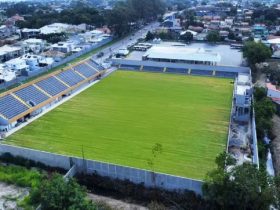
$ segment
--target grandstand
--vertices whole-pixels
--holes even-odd
[[[81,87],[83,85],[98,79],[104,72],[104,68],[92,60],[91,59],[81,62],[64,70],[58,71],[35,80],[6,92],[0,95],[0,131],[7,131],[11,129],[28,118],[38,114],[47,106],[54,102],[59,101],[64,97],[70,94]]]
[[[185,74],[197,76],[210,76],[226,78],[236,78],[238,74],[238,70],[232,72],[230,71],[226,71],[228,67],[214,66],[209,66],[203,65],[205,66],[197,65],[186,65],[186,68],[178,67],[168,67],[152,65],[139,65],[138,63],[134,65],[132,64],[122,64],[118,65],[118,68],[124,70],[144,71],[149,72],[173,73],[178,74]]]

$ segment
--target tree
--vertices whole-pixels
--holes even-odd
[[[231,31],[230,31],[228,35],[228,39],[233,40],[237,39],[236,38],[235,34]]]
[[[70,179],[66,182],[61,175],[56,174],[49,180],[43,181],[39,188],[32,191],[31,196],[31,200],[35,203],[41,203],[42,210],[54,210],[69,209],[94,210],[96,209],[94,205],[86,199],[86,193],[85,189],[78,185],[74,179]]]
[[[253,41],[249,41],[247,42],[246,42],[244,47],[243,48],[243,57],[247,59],[250,65],[254,65],[257,63],[263,62],[267,59],[271,57],[272,53],[269,47],[260,42],[257,43]]]
[[[263,210],[267,209],[274,201],[273,190],[270,186],[271,181],[270,177],[266,173],[266,171],[258,170],[255,165],[249,163],[245,163],[242,165],[235,165],[233,159],[227,154],[221,154],[216,160],[217,168],[212,171],[208,173],[207,177],[203,186],[203,191],[205,199],[212,203],[215,209],[224,209],[231,210],[238,209],[255,210],[253,209]],[[230,170],[226,170],[230,167],[228,166],[232,166]]]
[[[221,40],[219,39],[221,39],[218,31],[210,31],[207,35],[206,39],[207,39],[208,42],[215,43],[219,41]]]
[[[147,41],[153,40],[155,37],[155,35],[149,31],[148,32],[146,36],[145,39]]]
[[[181,35],[181,39],[185,41],[186,42],[191,42],[193,39],[193,34],[189,32],[184,33],[186,34]]]
[[[156,181],[155,166],[155,164],[156,160],[159,154],[161,154],[163,150],[162,145],[158,143],[157,143],[153,146],[152,150],[152,154],[151,159],[150,157],[147,161],[147,163],[150,168],[152,172],[152,180],[155,188]]]
[[[267,96],[267,92],[265,88],[261,87],[255,87],[254,92],[254,96],[256,101],[261,101],[261,100],[266,98]]]
[[[272,123],[271,121],[273,116],[276,112],[276,108],[274,104],[271,99],[270,99],[266,97],[258,101],[256,100],[254,104],[255,113],[258,137],[261,139],[263,138],[265,134],[270,133],[270,131],[272,127]]]

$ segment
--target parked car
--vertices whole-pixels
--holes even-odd
[[[104,56],[104,54],[105,53],[101,52],[97,54],[97,58],[100,58]]]

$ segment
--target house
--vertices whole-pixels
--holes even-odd
[[[35,38],[39,36],[41,32],[41,30],[39,29],[31,29],[25,28],[21,30],[21,32],[22,38],[27,39],[31,38]]]
[[[48,58],[52,58],[54,61],[58,62],[62,60],[62,59],[66,57],[66,54],[62,52],[58,51],[50,50],[47,51],[42,53],[41,55],[42,55]]]
[[[10,60],[5,63],[8,67],[9,69],[10,67],[11,71],[15,72],[16,75],[22,75],[23,72],[27,72],[31,69],[29,69],[29,65],[27,65],[26,60],[25,60],[21,58],[15,58]]]
[[[251,101],[252,95],[251,77],[247,74],[239,74],[236,80],[234,90],[234,117],[236,121],[246,122],[250,120]]]
[[[271,98],[274,101],[280,101],[280,89],[278,88],[274,85],[270,83],[268,83],[266,84],[267,92],[267,96]]]
[[[5,45],[1,47],[0,48],[0,61],[3,62],[7,61],[14,58],[21,56],[23,53],[23,49],[20,47]]]
[[[200,33],[204,30],[203,27],[197,26],[189,26],[188,29],[192,31],[194,31],[198,33]]]
[[[71,42],[58,42],[60,43],[53,44],[51,47],[52,50],[54,51],[58,51],[64,53],[70,53],[75,47],[73,43]]]
[[[41,34],[46,34],[63,33],[74,33],[86,31],[86,24],[74,25],[67,24],[61,23],[52,23],[54,24],[47,25],[41,28],[40,27]]]
[[[0,39],[3,39],[8,37],[12,35],[13,33],[13,32],[10,27],[8,27],[5,25],[1,25],[0,28]]]
[[[269,35],[268,30],[265,25],[261,24],[255,24],[252,28],[252,32],[255,38],[265,38]]]
[[[91,30],[93,31],[84,32],[86,33],[78,34],[86,41],[84,42],[92,43],[97,41],[95,40],[102,40],[102,38],[104,34],[102,31],[98,30]]]
[[[227,31],[219,31],[219,33],[220,37],[225,38],[227,38],[229,34],[229,32]]]
[[[27,53],[32,52],[36,54],[40,53],[45,49],[46,41],[45,41],[41,39],[30,38],[28,39],[23,41],[22,44],[23,48],[26,54]]]
[[[190,33],[194,36],[193,37],[197,36],[198,33],[194,31],[190,30],[187,30],[182,32],[181,31],[180,36],[186,35],[184,34],[189,33]]]
[[[8,66],[7,66],[4,64],[0,64],[0,84],[6,82],[8,82],[15,79],[16,77],[16,76],[15,72],[9,69]]]

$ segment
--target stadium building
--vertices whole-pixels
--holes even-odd
[[[182,63],[193,64],[216,65],[221,61],[221,57],[219,53],[208,50],[206,50],[202,48],[190,48],[183,45],[181,46],[154,46],[147,51],[143,56],[143,60],[155,61],[162,62]]]

